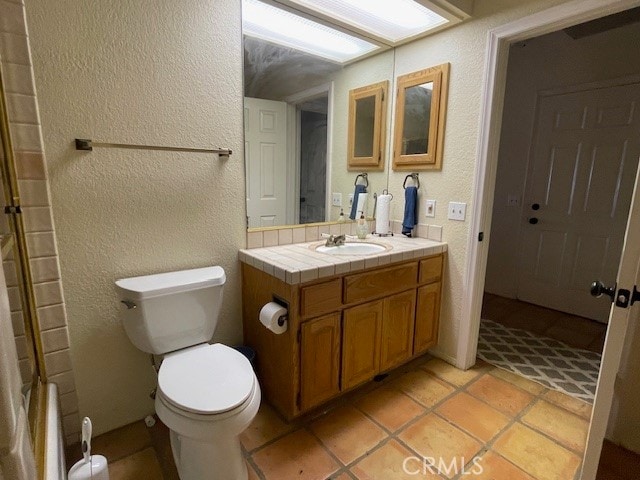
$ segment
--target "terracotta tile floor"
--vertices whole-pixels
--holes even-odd
[[[502,324],[509,327],[525,330],[563,342],[574,347],[602,353],[607,326],[599,322],[520,301],[506,298],[491,294],[485,293],[483,301],[482,317]]]
[[[251,479],[272,480],[374,479],[379,480],[410,479],[575,480],[580,467],[588,425],[589,405],[481,363],[465,373],[437,359],[422,358],[398,370],[381,382],[369,384],[351,393],[307,418],[288,424],[267,404],[263,404],[253,424],[241,437]],[[139,422],[93,439],[93,451],[108,456],[112,480],[141,479],[177,479],[168,442],[168,430],[159,422],[150,429]],[[79,450],[69,449],[69,465],[80,457]],[[422,457],[434,458],[433,463],[423,466]]]

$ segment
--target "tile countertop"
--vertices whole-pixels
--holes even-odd
[[[365,240],[347,239],[347,243],[356,242],[376,243],[387,246],[387,251],[366,255],[333,255],[316,252],[314,247],[325,244],[325,240],[287,245],[249,249],[243,249],[239,251],[239,260],[278,278],[289,284],[305,283],[321,278],[358,271],[370,268],[404,261],[420,257],[438,254],[447,251],[447,244],[421,238],[409,238],[398,236],[380,238],[368,236]]]

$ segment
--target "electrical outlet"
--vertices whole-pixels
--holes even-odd
[[[348,194],[349,202],[349,208],[351,208],[353,204],[354,195],[355,194],[352,193]]]
[[[342,207],[342,193],[334,193],[336,192],[332,193],[332,206],[338,207]]]
[[[520,197],[517,195],[509,194],[507,198],[507,206],[511,207],[515,207],[519,206],[520,202]]]
[[[448,219],[452,220],[461,221],[465,221],[466,211],[466,203],[453,202],[449,202],[448,215]]]
[[[435,217],[436,200],[426,200],[426,205],[425,216],[428,217]]]

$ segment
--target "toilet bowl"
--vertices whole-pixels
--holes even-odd
[[[239,436],[249,425],[257,413],[261,396],[259,385],[248,360],[235,350],[220,344],[195,346],[166,357],[160,368],[155,404],[158,417],[169,427],[173,455],[181,480],[210,479],[246,479],[248,474],[240,446]]]
[[[261,398],[260,386],[250,363],[245,356],[234,349],[219,343],[208,344],[217,323],[225,277],[222,267],[206,268],[118,280],[116,284],[123,306],[123,320],[126,332],[134,344],[143,351],[164,356],[158,372],[158,385],[155,402],[156,414],[170,430],[171,446],[180,480],[247,480],[248,474],[238,436],[248,427],[258,411]]]

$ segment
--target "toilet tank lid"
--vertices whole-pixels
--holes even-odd
[[[224,284],[226,279],[224,269],[219,266],[208,267],[156,274],[116,280],[116,286],[129,296],[138,299],[143,298],[147,298],[179,292],[199,289],[212,286]]]

